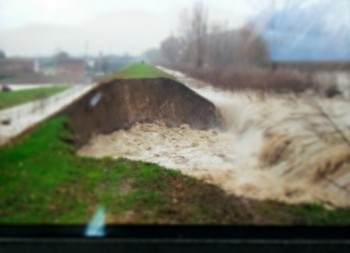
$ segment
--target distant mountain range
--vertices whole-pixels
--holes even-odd
[[[276,61],[350,61],[350,0],[338,0],[333,3],[329,1],[309,1],[308,5],[300,5],[295,4],[288,6],[283,6],[276,10],[265,13],[258,17],[254,21],[259,28],[267,44],[271,58]]]

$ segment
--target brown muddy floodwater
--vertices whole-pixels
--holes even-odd
[[[346,143],[350,136],[350,102],[342,98],[324,99],[304,95],[299,97],[292,95],[261,95],[251,92],[228,93],[206,87],[192,89],[210,101],[218,108],[224,119],[225,130],[215,129],[204,130],[194,129],[186,124],[175,127],[168,127],[160,121],[156,120],[152,123],[136,123],[128,130],[119,130],[107,135],[101,134],[94,135],[77,153],[82,156],[124,158],[156,163],[168,168],[177,169],[188,175],[216,184],[229,193],[256,199],[272,199],[290,203],[315,202],[329,206],[346,207],[350,206],[350,143]]]

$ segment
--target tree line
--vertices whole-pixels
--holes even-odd
[[[254,66],[263,66],[269,63],[269,55],[267,47],[263,39],[254,25],[249,23],[239,29],[234,30],[228,28],[224,22],[210,22],[208,16],[208,9],[200,2],[196,2],[190,11],[184,10],[180,13],[179,20],[179,35],[171,35],[162,42],[157,52],[153,52],[152,60],[159,64],[176,66],[180,65],[193,68],[216,67],[228,67],[233,65]]]

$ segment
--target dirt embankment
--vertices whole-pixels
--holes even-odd
[[[196,129],[208,129],[222,126],[221,116],[213,104],[190,89],[179,83],[173,80],[165,78],[152,78],[148,79],[131,79],[127,80],[123,79],[109,81],[101,84],[63,111],[62,114],[69,117],[69,126],[73,131],[75,135],[74,143],[78,148],[87,143],[92,136],[98,134],[108,134],[120,129],[125,129],[130,128],[135,122],[153,122],[157,120],[164,122],[168,126],[175,127],[186,124]]]

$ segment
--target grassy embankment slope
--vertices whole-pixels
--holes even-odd
[[[146,63],[135,62],[127,66],[114,74],[113,74],[106,79],[123,78],[123,79],[144,78],[160,78],[158,77],[172,78],[172,77],[162,71],[158,69],[154,66],[150,64]]]
[[[47,87],[37,88],[22,90],[7,92],[0,92],[0,110],[3,109],[18,105],[35,100],[40,99],[46,98],[55,94],[63,91],[69,88],[71,86],[65,85],[55,85],[57,86]]]
[[[125,159],[112,160],[108,158],[102,159],[85,158],[76,156],[73,147],[63,140],[70,138],[72,134],[64,127],[66,118],[53,118],[43,123],[26,136],[9,146],[0,148],[0,224],[41,224],[45,223],[66,224],[87,223],[92,216],[97,206],[101,204],[105,207],[108,223],[148,223],[235,224],[350,224],[350,212],[346,210],[329,211],[319,206],[311,205],[305,205],[293,206],[270,201],[254,201],[227,195],[217,187],[183,175],[179,172],[162,168],[154,164],[130,161]],[[129,68],[146,70],[145,65],[135,64]],[[150,71],[154,71],[154,67],[147,65]]]

